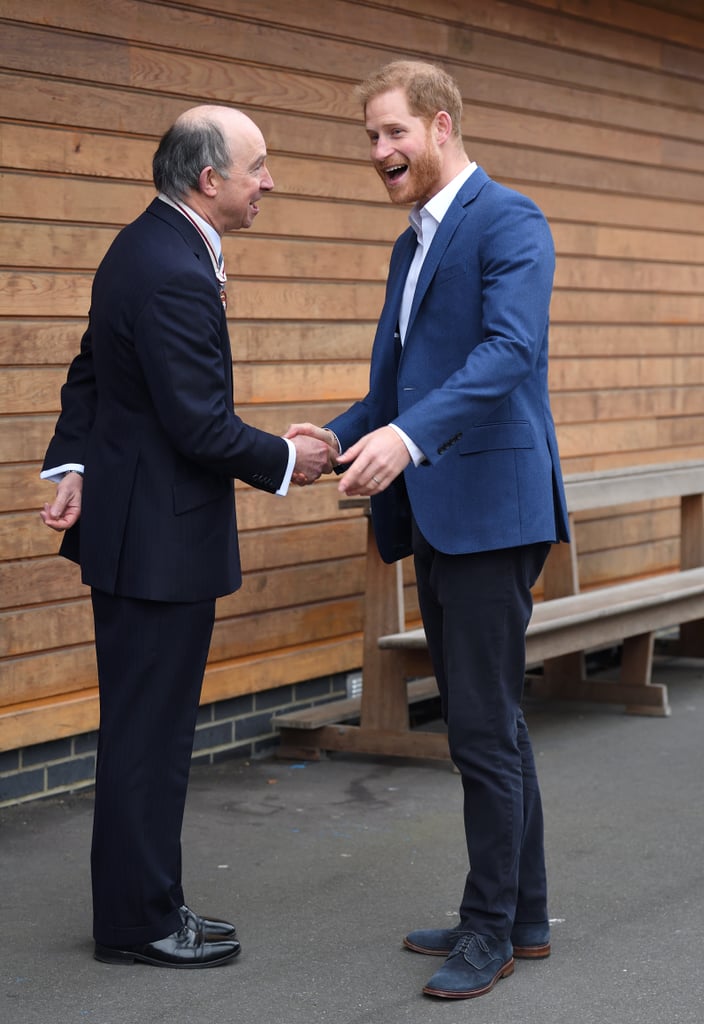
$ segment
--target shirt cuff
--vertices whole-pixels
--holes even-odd
[[[426,461],[425,455],[421,450],[403,430],[393,423],[388,424],[399,436],[404,443],[408,451],[415,466],[419,466],[422,462]]]
[[[331,435],[336,445],[338,450],[338,454],[342,454],[342,447],[339,439],[335,432],[329,427],[324,427],[323,429],[327,430]]]
[[[40,479],[44,480],[48,480],[55,483],[59,483],[68,472],[74,471],[83,475],[85,467],[81,464],[65,464],[58,467],[40,472]]]
[[[296,450],[295,446],[291,440],[287,438],[283,438],[287,443],[289,450],[289,456],[287,468],[281,484],[276,494],[280,496],[285,496],[287,495],[296,460]]]

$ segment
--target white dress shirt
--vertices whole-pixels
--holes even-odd
[[[442,189],[420,208],[417,203],[410,212],[409,221],[417,236],[417,246],[408,273],[404,287],[399,316],[399,328],[401,344],[405,344],[405,338],[416,287],[423,263],[440,224],[456,195],[477,167],[476,162],[471,162]],[[404,442],[416,467],[425,460],[425,455],[405,432],[392,423],[390,425],[398,434]]]

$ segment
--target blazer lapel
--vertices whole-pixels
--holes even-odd
[[[166,222],[178,232],[200,262],[206,267],[211,267],[211,261],[204,241],[199,232],[184,215],[160,199],[155,198],[146,211]],[[234,399],[232,352],[227,325],[225,310],[223,308],[221,322],[220,339],[224,376],[227,391],[231,404]],[[221,306],[219,295],[219,285],[213,271],[212,279],[218,294],[218,302]]]
[[[166,222],[178,232],[199,260],[209,260],[208,254],[205,243],[197,230],[184,215],[173,207],[156,197],[147,208],[147,212]]]
[[[482,169],[478,166],[462,187],[448,209],[439,226],[423,263],[415,291],[407,328],[407,336],[409,335],[416,315],[424,296],[446,250],[458,227],[467,215],[469,205],[477,195],[485,183],[490,179]]]
[[[393,334],[397,329],[400,309],[405,283],[417,244],[416,234],[411,226],[399,237],[393,252],[389,273],[386,297],[382,314],[385,332]]]

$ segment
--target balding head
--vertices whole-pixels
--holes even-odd
[[[211,166],[222,174],[226,173],[230,163],[230,154],[222,131],[217,121],[196,112],[215,108],[196,108],[181,115],[161,139],[153,160],[153,176],[156,189],[174,199],[184,199],[191,189],[197,189],[200,174],[204,167]]]
[[[197,129],[209,124],[217,125],[224,134],[228,127],[245,129],[245,127],[254,125],[253,121],[239,109],[217,105],[204,104],[186,110],[175,120],[174,127],[182,127]]]
[[[230,166],[237,158],[242,146],[250,146],[253,140],[263,143],[261,132],[252,120],[240,110],[216,105],[200,105],[183,112],[162,138],[153,160],[153,175],[156,189],[174,199],[185,199],[190,190],[198,190],[200,174],[204,168],[211,167],[223,177],[228,177]]]
[[[215,226],[219,232],[249,226],[257,211],[255,198],[274,187],[265,165],[266,147],[262,133],[252,119],[238,109],[215,105],[199,105],[183,112],[162,138],[153,161],[154,182],[157,190],[176,200],[184,201]],[[252,196],[245,196],[245,214],[231,217],[233,189],[222,187],[234,176],[238,183],[236,191],[251,190]],[[248,179],[254,179],[256,187],[251,188]]]

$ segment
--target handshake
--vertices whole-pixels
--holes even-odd
[[[292,442],[296,450],[296,461],[291,480],[301,487],[313,483],[324,473],[330,473],[335,469],[340,454],[336,436],[328,429],[308,423],[290,425],[284,437]]]
[[[290,424],[284,436],[293,443],[296,449],[296,460],[292,481],[300,486],[312,483],[324,473],[329,473],[337,468],[346,470],[337,488],[340,492],[349,496],[365,496],[380,493],[403,471],[410,461],[410,453],[398,432],[388,425],[366,435],[345,451],[340,454],[338,440],[330,429],[307,423]]]

